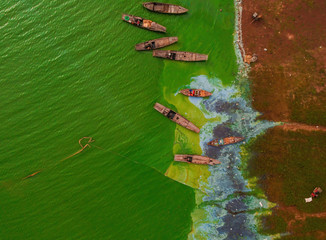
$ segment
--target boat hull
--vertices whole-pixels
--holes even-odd
[[[152,50],[165,47],[166,46],[170,45],[178,41],[178,37],[166,37],[162,38],[156,39],[151,40],[141,43],[135,45],[135,49],[139,51],[148,50]]]
[[[183,162],[195,164],[208,165],[213,165],[220,164],[221,162],[215,159],[207,157],[208,156],[192,155],[178,155],[178,154],[174,156],[174,160],[179,162]]]
[[[154,108],[156,110],[171,120],[184,127],[188,129],[197,133],[201,132],[200,131],[200,129],[191,122],[179,114],[164,106],[158,103],[155,103]]]
[[[212,95],[212,93],[201,89],[182,89],[184,90],[180,90],[180,93],[186,96],[195,97],[208,97]]]
[[[173,14],[182,14],[187,12],[189,10],[181,6],[170,4],[154,2],[146,2],[142,4],[145,8],[151,11],[162,13]]]
[[[152,31],[163,32],[165,33],[167,28],[157,23],[150,20],[144,19],[140,17],[134,16],[132,15],[122,14],[122,20],[138,27],[141,28],[147,29]]]
[[[222,146],[236,143],[240,142],[244,140],[244,138],[240,137],[228,137],[226,138],[220,139],[216,139],[212,141],[209,142],[208,145],[213,146]]]
[[[177,51],[167,50],[154,50],[153,52],[153,56],[156,57],[164,58],[172,60],[181,61],[207,61],[208,59],[208,55],[196,53],[188,52]]]

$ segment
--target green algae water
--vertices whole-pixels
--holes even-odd
[[[189,13],[179,16],[152,13],[143,8],[140,1],[78,1],[74,0],[40,1],[5,0],[0,2],[0,75],[1,93],[0,97],[1,121],[0,130],[2,138],[0,146],[0,239],[112,239],[116,240],[133,239],[225,239],[227,230],[222,229],[212,233],[214,226],[228,219],[215,220],[224,215],[207,203],[214,200],[211,194],[222,190],[214,189],[214,179],[220,179],[214,169],[203,166],[198,167],[172,163],[174,153],[186,153],[201,154],[205,151],[203,143],[214,126],[226,119],[224,115],[214,114],[208,118],[210,109],[202,102],[195,102],[176,94],[179,89],[193,84],[202,87],[212,88],[216,94],[224,91],[225,100],[242,94],[232,87],[238,71],[237,59],[233,45],[235,21],[234,2],[221,0],[201,1],[191,0],[174,2],[189,9]],[[134,44],[163,36],[179,36],[179,42],[167,48],[209,54],[209,60],[205,63],[181,63],[151,57],[152,52],[135,52]],[[177,126],[155,111],[152,106],[157,101],[176,110],[207,131],[199,136]],[[152,20],[167,27],[167,34],[156,33],[137,28],[120,20],[123,12]],[[94,138],[93,146],[64,161],[60,161],[81,149],[77,141],[86,135]],[[33,177],[22,181],[22,178],[37,171],[42,171]],[[208,202],[199,206],[205,196]]]

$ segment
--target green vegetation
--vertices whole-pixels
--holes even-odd
[[[249,177],[259,176],[258,185],[265,189],[270,201],[278,203],[281,206],[294,206],[300,211],[308,213],[326,212],[326,195],[323,193],[311,203],[305,203],[304,198],[309,197],[314,187],[319,186],[325,189],[326,175],[324,174],[326,170],[326,148],[324,147],[326,142],[326,134],[317,132],[286,132],[280,129],[275,128],[269,130],[266,135],[258,138],[256,142],[249,146],[249,152],[251,152],[249,163]],[[264,218],[265,225],[261,232],[268,233],[279,233],[285,231],[284,220],[275,214]],[[304,232],[313,231],[313,224],[315,229],[325,229],[326,224],[325,220],[310,220],[303,224]],[[291,218],[291,213],[285,210],[282,214],[282,216]]]

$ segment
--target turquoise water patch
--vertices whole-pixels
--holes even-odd
[[[205,222],[201,218],[197,219],[194,215],[195,232],[189,235],[189,239],[237,239],[242,238],[264,238],[267,236],[260,236],[257,231],[257,219],[254,218],[260,214],[267,214],[272,204],[266,201],[266,197],[256,194],[254,189],[250,189],[248,180],[244,179],[241,168],[242,164],[241,155],[242,150],[241,146],[261,134],[270,127],[275,126],[275,123],[256,120],[258,113],[252,109],[249,102],[241,96],[241,91],[237,85],[224,86],[220,80],[216,79],[210,79],[206,76],[202,75],[194,78],[189,87],[194,88],[204,87],[202,88],[213,92],[212,96],[207,99],[190,98],[191,102],[204,112],[207,119],[215,118],[215,121],[208,122],[202,127],[200,135],[200,144],[204,154],[222,161],[220,165],[210,166],[209,170],[211,174],[208,178],[208,183],[202,191],[206,193],[195,211],[199,212],[203,211],[207,217]],[[217,147],[208,146],[207,143],[216,138],[230,137],[228,136],[241,136],[245,138],[243,142],[225,146]]]

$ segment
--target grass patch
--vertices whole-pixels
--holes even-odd
[[[264,189],[270,201],[280,205],[291,206],[295,205],[299,211],[314,213],[326,211],[326,195],[322,193],[319,198],[315,199],[309,204],[305,203],[304,198],[308,197],[316,185],[326,190],[326,175],[324,174],[326,170],[326,151],[325,147],[326,139],[326,134],[322,133],[292,132],[286,132],[280,129],[275,128],[270,130],[263,136],[258,138],[255,143],[249,146],[249,152],[251,152],[248,163],[249,169],[249,178],[259,177],[258,185]],[[262,231],[268,233],[276,233],[284,232],[284,223],[277,214],[273,214],[264,219],[264,226]],[[283,211],[282,215],[287,215]],[[306,228],[311,228],[309,224]]]

